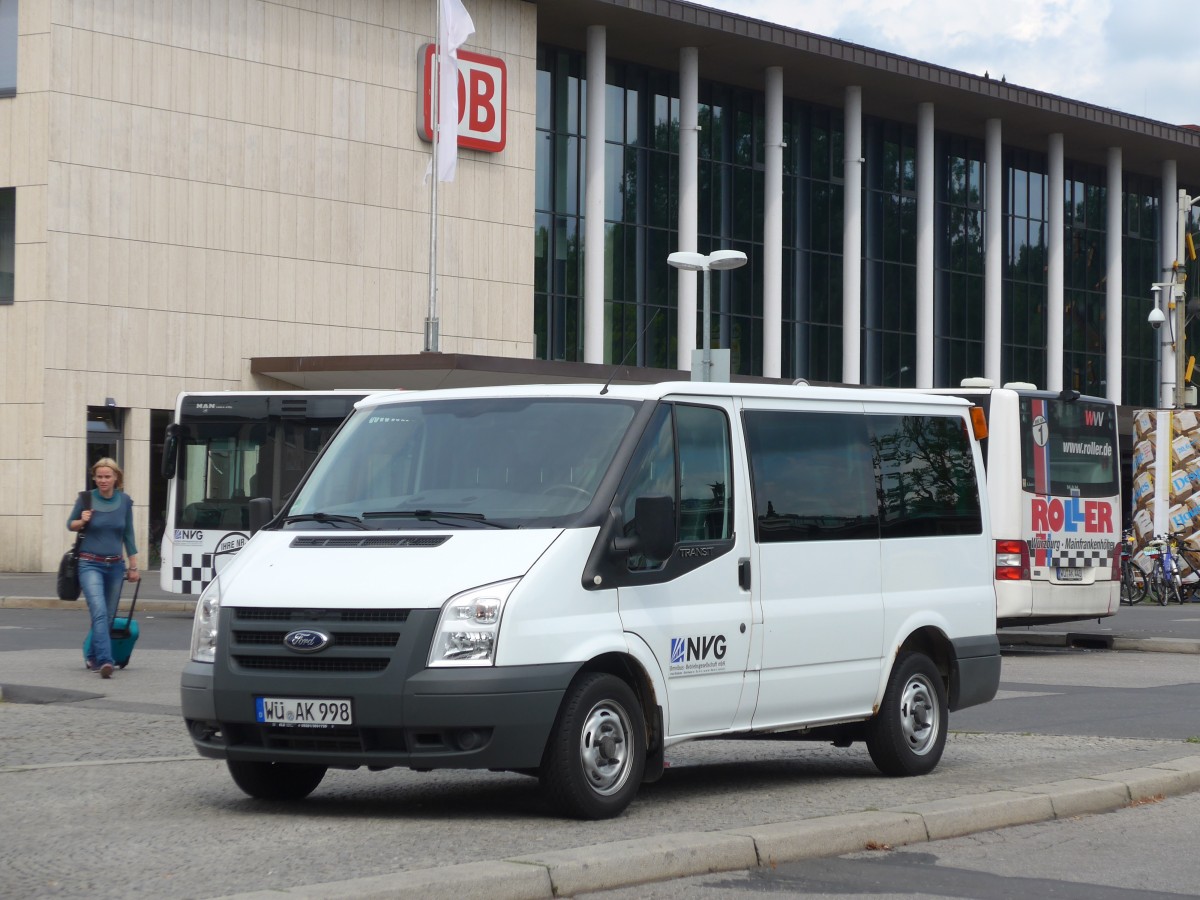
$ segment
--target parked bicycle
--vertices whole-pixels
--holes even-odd
[[[1191,545],[1189,536],[1179,533],[1170,534],[1172,554],[1179,564],[1181,579],[1180,591],[1181,602],[1197,602],[1197,594],[1200,590],[1200,549]]]
[[[1149,579],[1147,572],[1135,558],[1136,544],[1132,531],[1127,530],[1124,534],[1120,551],[1120,602],[1130,606],[1139,603],[1144,599],[1148,591]]]
[[[1172,553],[1172,540],[1157,534],[1153,539],[1147,542],[1145,552],[1152,560],[1153,568],[1150,574],[1150,590],[1161,605],[1166,605],[1173,600],[1178,603],[1182,603],[1181,582],[1178,561]]]

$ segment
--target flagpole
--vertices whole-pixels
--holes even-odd
[[[430,67],[431,99],[430,113],[432,145],[431,209],[430,213],[428,313],[425,323],[424,352],[439,352],[439,326],[437,314],[437,214],[439,171],[440,119],[440,100],[439,93],[441,77],[441,0],[433,0],[435,12],[434,44]]]

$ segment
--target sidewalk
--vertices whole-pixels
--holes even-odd
[[[0,608],[51,609],[76,609],[82,601],[61,601],[56,596],[56,573],[0,573]],[[160,570],[142,570],[142,578],[138,596],[138,609],[148,611],[168,611],[191,612],[199,595],[182,595],[169,592],[160,587]],[[123,592],[123,598],[132,597],[132,589],[127,586]]]

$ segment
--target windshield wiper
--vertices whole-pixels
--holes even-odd
[[[485,514],[474,512],[440,511],[425,509],[415,509],[413,510],[378,511],[368,511],[363,514],[363,519],[405,518],[416,519],[422,521],[431,521],[446,524],[440,520],[466,520],[475,522],[495,528],[507,528],[508,526],[488,521]]]
[[[288,516],[281,520],[281,524],[285,525],[299,522],[314,521],[319,523],[348,524],[363,530],[370,530],[366,524],[360,518],[353,516],[326,513],[317,511],[313,513],[292,515]]]

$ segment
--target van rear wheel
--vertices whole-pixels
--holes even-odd
[[[941,759],[947,735],[947,705],[945,687],[937,668],[927,656],[914,652],[901,652],[891,673],[880,710],[868,723],[866,742],[871,758],[883,774],[891,776],[909,776],[925,774],[933,770]]]
[[[578,676],[566,693],[547,746],[541,770],[542,788],[550,804],[563,814],[582,819],[614,818],[626,809],[638,790],[643,776],[646,758],[644,724],[640,703],[631,688],[617,677],[603,673],[587,673]]]
[[[247,794],[257,799],[283,801],[303,799],[316,789],[326,774],[327,766],[289,763],[227,760],[227,767],[237,786]]]

